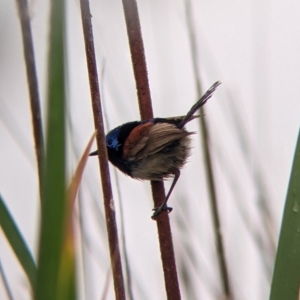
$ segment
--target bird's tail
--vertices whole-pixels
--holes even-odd
[[[212,85],[207,91],[200,99],[200,100],[196,102],[187,114],[180,123],[178,127],[179,128],[183,128],[186,124],[187,123],[193,119],[194,119],[194,116],[193,116],[205,103],[211,98],[213,93],[216,89],[221,83],[222,82],[218,81]]]

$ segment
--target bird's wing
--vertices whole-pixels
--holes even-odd
[[[172,124],[168,123],[145,123],[134,128],[127,138],[124,144],[123,149],[123,153],[125,160],[132,161],[139,160],[143,158],[158,152],[162,150],[173,142],[178,141],[183,138],[191,134],[191,133],[184,130],[178,128]]]

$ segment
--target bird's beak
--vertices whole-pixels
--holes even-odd
[[[98,150],[95,151],[90,153],[89,156],[94,156],[98,155]]]

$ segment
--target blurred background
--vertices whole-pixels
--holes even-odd
[[[203,92],[219,79],[223,83],[205,106],[205,115],[210,135],[210,145],[229,277],[235,299],[268,299],[278,235],[295,146],[299,128],[300,104],[298,93],[300,76],[300,25],[300,2],[295,0],[208,1],[182,0],[141,0],[138,4],[147,62],[154,114],[159,117],[184,115],[201,95],[197,93],[193,64],[192,45],[195,45],[197,66]],[[15,1],[0,0],[0,192],[36,259],[40,216],[38,181],[20,25]],[[175,252],[183,299],[223,299],[206,177],[199,122],[194,121],[188,124],[188,129],[197,132],[193,137],[193,153],[183,171],[169,203],[174,209],[170,216]],[[164,284],[155,222],[151,220],[152,199],[149,182],[136,181],[111,168],[120,236],[124,232],[122,245],[127,251],[133,299],[165,299]],[[91,0],[91,9],[102,101],[108,130],[128,121],[139,120],[137,99],[122,5],[121,1]],[[114,299],[98,165],[97,158],[88,159],[76,205],[75,220],[77,232],[79,299]],[[67,69],[68,155],[69,181],[82,152],[94,130],[79,3],[75,0],[68,0],[66,8]],[[44,122],[47,114],[46,97],[47,93],[46,84],[49,17],[49,0],[29,1],[40,94]],[[2,231],[0,231],[0,253],[1,267],[13,292],[14,299],[32,299],[29,284]],[[6,299],[3,283],[0,279],[0,299]],[[167,190],[171,184],[169,180],[165,185]]]

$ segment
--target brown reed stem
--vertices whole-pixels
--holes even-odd
[[[32,34],[31,30],[28,5],[27,0],[16,0],[21,26],[23,44],[23,48],[26,67],[28,87],[29,87],[29,91],[31,110],[33,129],[35,144],[36,157],[37,161],[38,169],[39,179],[40,193],[41,191],[42,165],[44,150],[42,123],[41,114],[39,93],[38,88],[38,82],[36,68],[35,63],[35,59]]]
[[[118,237],[114,203],[111,186],[110,177],[105,139],[104,126],[102,114],[102,109],[100,99],[100,95],[95,52],[90,9],[88,0],[80,0],[82,22],[85,44],[87,64],[89,76],[90,88],[94,120],[95,127],[97,131],[97,142],[99,163],[102,185],[103,196],[109,245],[112,270],[114,282],[114,286],[116,299],[121,300],[125,299],[125,292],[122,268]]]
[[[153,118],[153,114],[151,98],[145,56],[138,11],[136,0],[122,0],[125,17],[133,67],[138,97],[141,119],[149,119]],[[157,219],[157,224],[160,247],[165,282],[165,286],[168,299],[177,300],[181,299],[176,267],[174,251],[173,247],[171,230],[168,213],[166,212],[161,213]],[[154,203],[155,207],[157,207],[165,200],[165,194],[163,182],[152,181],[151,185]]]
[[[200,118],[201,125],[202,139],[205,162],[205,166],[207,178],[208,188],[210,199],[213,223],[214,228],[218,259],[218,263],[222,282],[223,291],[227,299],[233,299],[226,260],[225,251],[223,241],[220,219],[218,208],[218,204],[215,181],[214,177],[214,173],[212,165],[212,159],[209,147],[210,138],[208,125],[205,118]],[[200,79],[198,69],[199,71],[199,61],[197,55],[198,51],[196,43],[195,32],[193,25],[191,5],[190,0],[185,0],[186,13],[186,17],[192,58],[194,75],[198,95],[202,94]],[[203,107],[201,109],[201,115],[205,115]]]

